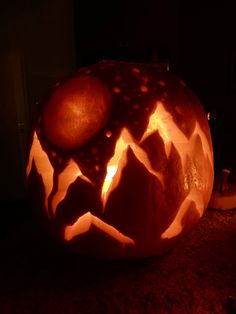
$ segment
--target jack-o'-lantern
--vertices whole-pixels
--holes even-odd
[[[80,69],[72,76],[56,84],[43,103],[38,116],[32,138],[27,171],[29,191],[39,212],[43,215],[50,229],[65,243],[78,252],[108,258],[137,258],[160,254],[169,248],[198,222],[207,207],[211,194],[213,182],[213,161],[211,137],[205,113],[196,95],[182,80],[157,65],[110,61],[103,61],[96,64]]]

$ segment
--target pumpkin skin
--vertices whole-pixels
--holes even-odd
[[[211,195],[213,183],[213,158],[211,138],[207,119],[203,108],[194,92],[181,80],[173,74],[156,65],[111,61],[103,61],[96,64],[80,69],[72,76],[56,84],[52,89],[40,108],[32,137],[27,168],[28,188],[35,207],[54,234],[63,242],[77,252],[110,259],[139,258],[161,254],[175,244],[177,240],[194,227],[204,213]]]

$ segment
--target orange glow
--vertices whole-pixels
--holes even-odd
[[[183,167],[184,167],[186,156],[191,154],[193,148],[194,142],[196,135],[199,135],[203,146],[204,152],[208,157],[211,162],[213,162],[213,158],[210,147],[208,143],[207,139],[199,124],[196,122],[195,127],[193,134],[189,140],[182,131],[178,127],[174,121],[171,115],[164,107],[162,102],[158,101],[156,104],[156,108],[154,112],[150,117],[148,126],[143,136],[142,140],[143,140],[152,133],[158,130],[160,135],[164,141],[165,147],[166,155],[169,156],[171,146],[174,142],[174,145],[178,151],[181,157]]]
[[[165,145],[166,156],[169,157],[171,146],[174,145],[178,152],[181,159],[183,169],[186,169],[186,163],[187,157],[192,156],[195,148],[196,142],[199,136],[201,142],[205,160],[209,160],[212,165],[213,163],[213,156],[208,142],[206,137],[199,124],[196,121],[195,128],[189,140],[175,123],[172,116],[164,107],[163,103],[158,101],[156,104],[156,108],[154,112],[150,117],[148,126],[143,136],[142,140],[157,130],[162,138]],[[189,183],[187,177],[189,171],[185,171],[185,184],[184,188],[190,192],[181,205],[176,216],[166,231],[162,234],[162,238],[171,238],[181,233],[182,229],[181,221],[189,207],[190,203],[194,202],[199,215],[202,216],[205,206],[203,198],[202,191],[205,190],[208,185],[209,175],[206,173],[206,177],[199,180],[198,171],[199,171],[193,163],[192,165],[191,172],[192,178]]]
[[[34,132],[33,141],[29,157],[29,159],[26,171],[28,177],[32,167],[33,160],[34,161],[37,171],[41,177],[43,181],[43,183],[45,190],[45,195],[44,204],[47,211],[48,216],[49,215],[48,210],[48,198],[52,190],[53,186],[53,177],[54,171],[49,159],[47,155],[43,149],[41,145],[36,132]]]
[[[55,216],[57,206],[65,197],[67,193],[69,186],[78,178],[76,177],[80,177],[84,180],[92,184],[92,183],[88,178],[84,176],[76,163],[71,159],[70,159],[67,166],[58,176],[58,188],[56,192],[53,196],[52,203],[52,207],[53,213]]]
[[[106,131],[105,135],[108,139],[109,138],[112,136],[112,132],[108,130],[109,131]]]
[[[199,135],[200,138],[202,143],[203,149],[205,154],[209,159],[212,164],[213,164],[213,155],[211,151],[211,149],[208,142],[206,137],[199,124],[200,123],[196,123],[194,131],[192,136],[191,137],[191,141],[194,137],[194,135]]]
[[[134,142],[130,144],[130,146],[137,159],[141,162],[148,172],[149,172],[153,175],[156,176],[163,186],[163,175],[159,172],[155,171],[152,167],[148,156],[146,152],[137,144]]]
[[[115,151],[113,156],[108,163],[107,172],[102,189],[102,196],[103,206],[105,207],[106,202],[111,191],[115,189],[118,186],[122,172],[122,171],[125,166],[127,162],[127,155],[126,155],[128,147],[130,147],[136,157],[144,166],[149,172],[157,177],[163,185],[163,178],[162,174],[154,170],[151,165],[149,158],[147,154],[135,141],[132,137],[128,130],[124,128],[121,133],[120,137],[116,144]]]
[[[106,84],[93,76],[85,75],[80,75],[80,76],[72,78],[66,82],[62,83],[53,93],[48,101],[47,105],[44,109],[42,117],[43,127],[47,140],[56,147],[65,150],[75,149],[82,145],[92,138],[105,124],[109,115],[112,96]],[[91,94],[91,88],[93,91]]]
[[[204,208],[204,203],[202,193],[196,189],[192,189],[188,195],[182,203],[179,208],[176,216],[170,225],[163,233],[161,236],[162,239],[169,239],[174,237],[180,234],[183,230],[182,221],[183,218],[187,212],[192,202],[194,202],[195,205],[198,212],[200,216],[202,216]]]
[[[49,206],[48,201],[49,197],[52,192],[53,186],[53,182],[54,170],[47,155],[44,151],[37,136],[36,131],[34,134],[33,141],[30,153],[29,160],[26,171],[28,177],[32,168],[33,161],[34,161],[37,171],[42,178],[43,182],[43,185],[45,189],[45,195],[44,204],[47,211],[49,217],[48,206]],[[67,193],[69,187],[76,179],[78,177],[92,184],[93,184],[89,179],[82,174],[77,164],[73,160],[69,160],[68,164],[64,170],[58,175],[58,188],[53,196],[51,205],[52,205],[53,214],[55,215],[57,206],[65,197]]]
[[[87,213],[80,217],[78,219],[73,225],[69,226],[66,227],[64,231],[64,236],[65,240],[69,241],[73,239],[75,237],[79,235],[84,233],[89,232],[92,226],[95,226],[106,234],[120,242],[123,246],[130,245],[135,245],[135,244],[134,240],[129,237],[126,236],[117,230],[117,229],[106,223],[97,217],[93,215],[89,212],[87,212]]]
[[[207,207],[217,201],[217,207],[224,197],[224,206],[236,201],[236,196],[228,190],[220,195],[212,193],[214,175],[212,146],[208,123],[204,111],[194,92],[188,89],[181,80],[158,65],[148,65],[131,62],[102,61],[81,70],[62,80],[48,94],[42,104],[36,122],[34,134],[27,167],[28,189],[32,196],[37,211],[41,211],[43,220],[51,233],[59,240],[74,251],[93,256],[115,259],[132,258],[140,258],[161,254],[195,226],[203,215]]]
[[[127,140],[130,135],[127,129],[123,129],[119,138],[117,141],[114,154],[112,158],[109,161],[107,165],[107,173],[105,178],[104,181],[102,189],[102,199],[104,207],[106,203],[109,193],[118,185],[122,170],[126,163],[126,153],[128,146]]]
[[[140,90],[143,92],[148,92],[148,87],[145,85],[141,85]]]
[[[142,139],[142,140],[152,133],[158,130],[160,135],[162,138],[164,142],[165,146],[166,155],[169,156],[171,147],[171,143],[174,142],[175,146],[179,143],[183,144],[184,143],[188,143],[188,139],[186,137],[179,128],[178,128],[173,120],[173,118],[169,112],[165,109],[162,102],[158,101],[156,104],[156,108],[153,114],[151,115],[147,129]]]

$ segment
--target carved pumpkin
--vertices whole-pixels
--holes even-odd
[[[80,69],[76,74],[56,84],[44,102],[39,113],[32,139],[27,170],[29,191],[39,211],[44,217],[50,229],[63,241],[77,251],[96,256],[111,258],[136,258],[160,254],[169,248],[198,222],[208,204],[211,194],[213,182],[213,167],[212,144],[207,120],[203,109],[197,97],[185,83],[174,75],[156,65],[108,61],[103,61],[97,64]]]

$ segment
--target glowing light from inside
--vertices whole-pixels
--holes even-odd
[[[44,151],[41,145],[36,132],[34,132],[32,145],[29,157],[29,159],[26,171],[28,177],[32,167],[33,160],[34,161],[37,171],[41,177],[42,179],[45,190],[45,194],[44,203],[47,213],[49,216],[48,207],[48,198],[52,190],[53,186],[53,177],[54,171],[49,159],[47,155]]]
[[[202,145],[204,152],[208,157],[212,165],[213,163],[213,155],[212,153],[207,139],[206,136],[202,130],[199,124],[200,123],[196,123],[195,128],[192,135],[190,140],[192,140],[194,136],[195,135],[199,135],[200,139],[201,139]]]
[[[189,209],[189,207],[193,201],[201,218],[202,214],[203,216],[204,207],[204,203],[202,193],[196,189],[192,188],[188,195],[185,199],[180,206],[174,219],[170,225],[163,233],[161,236],[162,239],[169,239],[174,237],[178,235],[182,232],[183,229],[182,220],[185,215]]]
[[[169,134],[168,133],[166,129],[166,125],[167,119],[165,119],[164,118],[162,112],[163,112],[164,114],[165,110],[161,102],[157,102],[156,104],[156,108],[154,112],[150,117],[148,125],[145,133],[142,139],[143,140],[149,135],[157,130],[159,131],[160,135],[163,139],[165,143],[169,142],[170,140]]]
[[[167,157],[169,156],[172,142],[175,146],[178,151],[181,157],[182,165],[184,167],[187,155],[191,155],[196,135],[198,135],[201,139],[204,152],[208,157],[211,162],[213,162],[211,150],[208,142],[206,137],[199,124],[196,121],[195,128],[189,140],[186,136],[176,124],[173,119],[173,117],[164,107],[162,102],[158,101],[156,104],[156,108],[154,112],[150,117],[147,129],[142,138],[143,140],[152,133],[158,130],[160,135],[162,138],[165,145],[165,150]]]
[[[104,208],[109,195],[114,189],[118,186],[122,172],[122,171],[125,166],[127,162],[127,151],[129,147],[132,150],[137,159],[141,162],[148,171],[159,179],[159,180],[163,185],[163,175],[152,168],[150,161],[147,154],[135,141],[129,132],[125,127],[121,133],[120,137],[117,141],[114,154],[108,163],[107,168],[107,172],[102,189],[102,194],[103,208]]]
[[[48,201],[53,189],[53,182],[54,170],[50,161],[46,153],[43,149],[41,145],[36,132],[34,132],[33,140],[28,163],[26,171],[28,177],[32,168],[33,160],[37,170],[42,179],[45,192],[44,205],[48,215],[50,217],[48,209],[49,207]],[[65,197],[67,193],[69,186],[79,177],[85,181],[90,182],[88,183],[93,184],[88,178],[84,176],[76,163],[71,159],[68,163],[66,167],[62,172],[58,174],[58,185],[56,190],[52,198],[52,211],[55,216],[57,206]]]
[[[196,139],[199,135],[205,156],[213,164],[213,159],[212,153],[207,139],[199,124],[195,124],[194,131],[189,139],[185,135],[174,121],[172,116],[165,108],[162,102],[158,101],[155,109],[149,120],[147,128],[141,140],[141,142],[151,134],[158,131],[163,140],[167,157],[169,157],[171,146],[174,145],[180,156],[183,169],[185,169],[186,163],[186,157],[191,156],[196,146]],[[124,128],[121,132],[120,136],[116,144],[113,157],[109,161],[107,165],[107,171],[102,188],[101,196],[104,209],[110,193],[118,186],[123,170],[127,163],[127,152],[130,148],[136,157],[150,173],[156,176],[163,185],[163,177],[161,173],[155,171],[152,167],[147,153],[140,147],[138,142],[134,139],[128,130]],[[35,131],[32,146],[27,167],[27,177],[32,169],[33,160],[36,168],[42,179],[45,190],[45,197],[44,201],[48,216],[48,200],[53,188],[53,181],[54,171],[50,161],[46,153],[43,149]],[[130,243],[134,244],[134,241],[97,217],[88,212],[77,220],[76,223],[65,228],[65,239],[69,241],[74,237],[78,235],[86,232],[94,225],[122,243]],[[179,210],[170,225],[163,233],[161,237],[165,239],[179,235],[183,229],[182,222],[183,218],[187,213],[192,201],[195,205],[201,217],[205,208],[202,191],[198,190],[197,182],[195,186],[186,186],[185,189],[190,190],[188,195],[180,206]],[[66,196],[69,187],[78,177],[92,184],[93,184],[88,178],[84,176],[76,163],[71,159],[64,170],[58,174],[58,185],[52,198],[52,208],[54,216],[58,205]],[[105,135],[109,138],[112,134],[108,131]]]
[[[110,166],[108,171],[107,172],[106,179],[107,181],[111,181],[115,174],[117,170],[117,167],[119,166],[114,165],[112,166]]]
[[[105,135],[108,139],[109,138],[112,136],[112,132],[108,130],[109,131],[106,131]]]
[[[164,107],[163,103],[158,101],[156,104],[156,108],[154,112],[150,117],[147,129],[142,138],[142,140],[157,130],[162,138],[164,143],[167,157],[169,156],[172,144],[174,145],[178,152],[181,159],[183,169],[185,169],[187,156],[192,156],[196,143],[198,135],[201,141],[205,160],[209,160],[212,166],[213,164],[213,157],[210,146],[207,139],[198,122],[195,123],[195,128],[189,140],[174,121],[172,116]],[[205,207],[202,192],[205,188],[201,184],[195,176],[195,185],[191,187],[186,185],[185,190],[190,190],[188,195],[180,207],[176,216],[166,231],[162,234],[162,238],[171,238],[181,233],[183,227],[181,223],[182,219],[188,210],[191,202],[194,202],[199,215],[202,216]],[[206,178],[207,183],[208,178]]]
[[[148,92],[148,87],[144,85],[141,85],[140,90],[145,93],[146,92]]]
[[[70,159],[66,167],[58,176],[58,188],[56,192],[53,196],[52,203],[52,210],[54,215],[55,215],[57,206],[65,197],[67,193],[69,186],[79,177],[80,177],[84,180],[92,184],[92,183],[88,178],[84,176],[76,163],[71,159]]]
[[[133,245],[135,244],[134,240],[118,231],[117,229],[106,223],[97,217],[93,215],[89,212],[87,212],[87,213],[80,217],[78,219],[73,225],[65,227],[64,234],[64,236],[65,240],[69,241],[73,239],[75,237],[81,234],[83,234],[89,231],[92,226],[95,226],[106,234],[120,242],[123,246],[129,245]]]
[[[118,166],[119,164],[119,174],[121,175],[122,170],[126,163],[126,159],[124,155],[126,150],[127,150],[128,144],[125,140],[125,138],[127,139],[129,135],[128,136],[128,131],[125,129],[123,129],[119,138],[117,141],[113,157],[110,159],[107,165],[107,171],[102,188],[102,192],[101,194],[104,207],[107,199],[108,193],[110,189],[112,182],[113,184],[112,190],[113,189],[119,184],[118,176],[116,176],[117,180],[115,182],[114,176],[115,176],[117,172]],[[123,164],[120,163],[121,158],[123,160]]]

